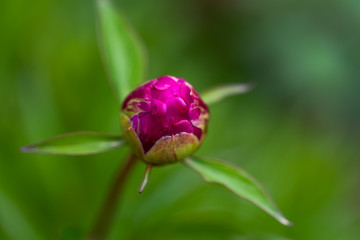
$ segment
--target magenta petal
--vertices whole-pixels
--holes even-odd
[[[165,133],[168,135],[175,135],[181,133],[193,133],[193,127],[191,123],[187,120],[183,120],[181,121],[176,123],[172,125],[172,127],[168,129],[169,130]]]
[[[170,108],[175,108],[177,107],[182,108],[186,108],[187,106],[186,102],[182,99],[183,98],[177,97],[173,98],[175,97],[171,98],[170,98],[166,101],[166,105]]]
[[[153,86],[158,90],[163,91],[169,88],[174,85],[175,85],[176,82],[172,77],[168,76],[165,76],[158,78],[156,84]]]
[[[142,99],[144,101],[151,101],[151,88],[154,83],[153,81],[150,81],[143,84],[128,95],[124,101],[123,105],[123,109],[127,107],[126,106],[130,100],[140,98],[138,99]]]
[[[135,132],[139,132],[139,115],[134,115],[131,120],[132,124],[132,126]]]
[[[142,102],[139,104],[139,108],[144,111],[146,112],[150,111],[151,107],[150,109],[150,104],[146,102]]]
[[[191,104],[193,101],[193,99],[190,94],[191,92],[190,88],[185,84],[182,84],[180,88],[180,95],[182,98],[186,103],[187,104]]]
[[[199,119],[201,112],[200,108],[192,106],[191,105],[189,112],[189,120],[191,121],[195,121]]]
[[[178,122],[182,120],[188,120],[188,107],[184,101],[180,98],[171,98],[166,102],[167,108],[167,113],[165,117],[165,124],[169,125],[171,123],[171,119],[173,119],[172,123],[173,122]]]
[[[193,128],[193,132],[192,133],[200,140],[203,133],[203,132],[200,128],[194,127]]]
[[[152,102],[151,108],[152,114],[159,115],[164,115],[166,113],[167,109],[167,105],[161,101],[160,101],[156,99],[155,98]]]
[[[154,145],[156,141],[162,137],[162,132],[161,119],[160,119],[153,115],[149,113],[143,113],[145,114],[140,114],[139,121],[139,127],[137,133],[141,142],[142,142],[143,148],[145,153]]]
[[[164,102],[170,98],[175,97],[179,97],[180,95],[179,88],[180,90],[180,84],[171,77],[169,76],[165,76],[155,80],[154,86],[151,90],[151,94],[152,98],[154,98]]]
[[[174,125],[174,129],[176,133],[184,132],[191,133],[193,131],[193,127],[191,123],[187,120],[183,120],[178,122]]]
[[[162,91],[163,91],[171,87],[171,84],[166,81],[158,81],[154,86],[157,90]]]

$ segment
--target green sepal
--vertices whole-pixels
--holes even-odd
[[[140,141],[140,140],[132,127],[131,121],[125,114],[121,113],[120,114],[120,121],[121,127],[123,131],[124,137],[126,141],[130,146],[138,157],[143,160],[145,155],[142,145]]]
[[[145,153],[142,146],[141,142],[135,131],[132,127],[131,121],[128,116],[121,112],[120,117],[121,127],[123,131],[125,140],[132,148],[134,152],[140,159],[146,163],[154,165],[161,165],[173,163],[179,161],[192,154],[197,150],[200,145],[200,142],[194,134],[186,133],[181,133],[170,136],[165,136],[156,141],[155,143],[149,151]]]

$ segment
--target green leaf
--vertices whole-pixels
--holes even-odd
[[[128,22],[115,8],[110,0],[97,0],[96,3],[98,15],[97,20],[99,45],[102,55],[110,80],[112,86],[115,92],[119,105],[130,91],[136,88],[140,83],[144,81],[146,66],[146,59],[145,48]]]
[[[234,95],[241,94],[245,93],[249,91],[253,88],[253,84],[249,83],[231,83],[233,84],[220,85],[204,91],[200,95],[205,103],[209,105],[218,102],[227,97]]]
[[[120,136],[110,135],[101,133],[93,132],[76,132],[72,133],[68,133],[54,137],[48,139],[37,143],[22,147],[20,151],[24,152],[33,153],[49,154],[62,155],[87,155],[100,153],[112,150],[119,147],[123,146],[124,144],[123,138]]]
[[[250,202],[263,210],[275,218],[282,224],[290,226],[292,223],[286,219],[260,184],[255,179],[242,169],[222,161],[200,157],[193,157],[184,159],[184,163],[192,169],[199,173],[206,182],[215,183],[222,185],[240,197]]]

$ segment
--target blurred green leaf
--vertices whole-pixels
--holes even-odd
[[[282,214],[262,187],[255,179],[242,169],[236,166],[220,161],[212,159],[200,157],[191,157],[184,160],[185,164],[200,174],[205,181],[211,183],[216,183],[222,185],[240,197],[250,202],[256,206],[262,209],[280,222],[285,225],[293,225]]]
[[[146,65],[145,48],[141,43],[134,30],[123,16],[118,12],[110,1],[106,0],[97,0],[98,22],[98,34],[99,44],[103,59],[113,88],[117,97],[118,102],[121,103],[131,90],[135,88],[144,80],[145,76]]]
[[[42,239],[28,220],[22,211],[4,192],[0,190],[0,227],[7,236],[11,239],[23,240],[32,239]]]
[[[123,146],[124,144],[123,138],[121,136],[111,135],[101,133],[93,132],[75,132],[73,133],[68,133],[50,138],[41,142],[22,147],[20,150],[23,152],[36,153],[46,154],[65,155],[87,155],[100,153],[112,150],[119,147]]]
[[[209,105],[215,103],[216,103],[229,96],[245,93],[249,91],[253,88],[253,84],[249,83],[233,83],[231,84],[219,85],[204,91],[204,92],[200,93],[200,95],[205,103]]]
[[[66,227],[62,230],[58,239],[61,240],[74,240],[85,239],[81,237],[85,234],[81,231],[82,230],[73,226],[69,226],[71,227]]]

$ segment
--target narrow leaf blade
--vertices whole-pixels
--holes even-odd
[[[209,105],[216,103],[224,99],[225,98],[230,96],[239,94],[243,94],[249,91],[253,88],[253,84],[249,83],[234,83],[230,84],[220,85],[204,91],[200,95],[205,103]]]
[[[251,176],[241,168],[234,166],[228,163],[213,159],[192,156],[194,157],[184,159],[184,164],[199,173],[206,182],[219,184],[222,185],[240,197],[250,202],[263,210],[278,220],[282,224],[290,226],[292,223],[286,219],[267,193],[265,191],[261,185]]]
[[[100,153],[112,150],[116,148],[120,147],[124,145],[124,139],[120,136],[110,135],[101,133],[93,132],[74,132],[72,133],[68,133],[53,137],[37,143],[22,147],[20,151],[24,152],[33,153],[47,154],[62,155],[87,155]]]
[[[97,21],[98,29],[98,35],[99,45],[102,55],[110,80],[112,86],[115,92],[119,105],[130,91],[139,85],[145,79],[146,59],[145,48],[128,22],[115,8],[110,0],[97,0],[96,3],[98,15]]]

